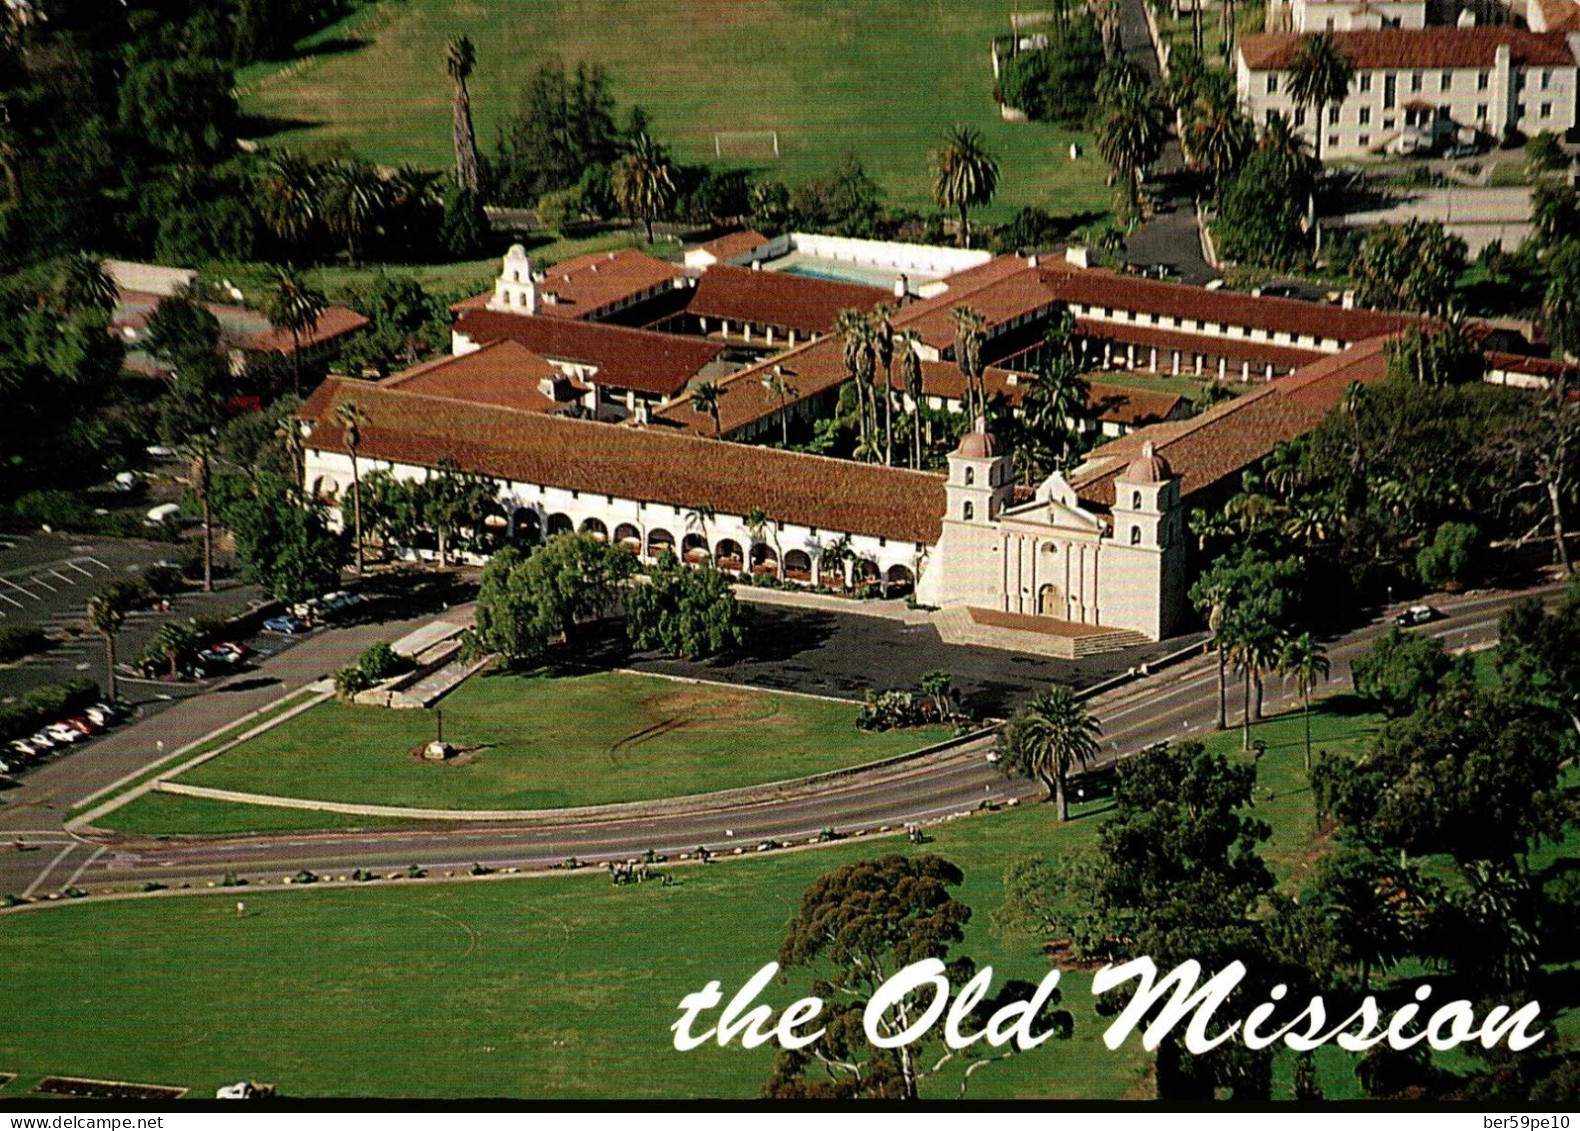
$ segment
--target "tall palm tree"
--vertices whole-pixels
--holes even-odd
[[[450,39],[446,52],[446,70],[454,85],[452,100],[453,130],[457,184],[461,190],[476,193],[479,187],[480,171],[467,82],[476,64],[475,48],[469,37],[463,35]]]
[[[857,397],[859,425],[859,446],[870,453],[871,438],[867,401],[875,365],[875,337],[872,323],[866,312],[852,307],[839,312],[834,323],[834,331],[842,340],[842,357],[846,373],[855,386]]]
[[[921,419],[924,392],[921,360],[916,348],[919,339],[914,331],[906,330],[901,341],[901,377],[905,393],[911,404],[912,422],[912,467],[919,470],[922,458],[922,436]]]
[[[652,141],[645,132],[637,134],[630,144],[629,150],[620,160],[614,173],[613,186],[616,198],[625,213],[634,220],[640,220],[645,224],[646,242],[653,243],[653,222],[668,212],[678,195],[675,167],[662,146]]]
[[[720,407],[722,388],[717,382],[699,382],[691,389],[692,406],[694,411],[708,414],[712,419],[715,439],[720,438],[722,433]]]
[[[1258,136],[1257,149],[1274,157],[1286,179],[1294,183],[1306,183],[1315,178],[1315,162],[1307,142],[1296,130],[1290,118],[1281,112],[1274,111],[1269,115]]]
[[[884,463],[890,466],[893,462],[893,422],[892,417],[893,395],[893,363],[895,351],[895,329],[891,320],[893,312],[886,304],[880,304],[873,309],[871,316],[877,363],[882,366],[884,373],[883,391],[884,441]]]
[[[1084,768],[1096,757],[1101,725],[1069,686],[1060,684],[1033,697],[1019,713],[1019,729],[1027,768],[1049,788],[1051,799],[1056,801],[1059,821],[1069,821],[1069,811],[1066,784],[1071,770],[1078,765]]]
[[[1183,142],[1193,165],[1207,173],[1215,192],[1220,190],[1240,167],[1255,146],[1255,129],[1251,121],[1237,104],[1232,89],[1224,99],[1217,90],[1198,95],[1188,107]]]
[[[1314,151],[1318,172],[1321,168],[1323,139],[1326,130],[1325,111],[1328,104],[1344,102],[1355,73],[1354,61],[1339,48],[1331,32],[1323,32],[1304,38],[1290,66],[1288,85],[1289,94],[1297,106],[1315,108],[1314,135]],[[1308,225],[1315,226],[1315,186],[1308,195]]]
[[[1263,673],[1277,669],[1283,646],[1282,634],[1268,627],[1259,627],[1237,635],[1233,643],[1233,655],[1244,676],[1244,695],[1242,729],[1242,749],[1250,749],[1250,726],[1253,721],[1261,721],[1263,717]]]
[[[351,464],[353,480],[353,523],[356,573],[360,575],[364,573],[364,563],[361,484],[358,455],[362,437],[362,428],[371,422],[355,401],[349,400],[337,405],[336,418],[344,428],[344,440]]]
[[[116,637],[125,622],[134,602],[134,592],[131,586],[120,582],[109,586],[88,600],[86,610],[88,624],[101,635],[106,647],[107,695],[112,702],[118,698],[116,647]]]
[[[1304,762],[1307,772],[1311,769],[1312,744],[1310,718],[1311,693],[1317,681],[1328,679],[1331,668],[1324,646],[1307,631],[1286,641],[1279,658],[1279,668],[1286,676],[1295,678],[1301,696],[1304,721]]]
[[[944,144],[933,156],[934,172],[934,198],[939,207],[957,209],[959,220],[958,242],[961,247],[970,247],[969,208],[990,204],[996,192],[999,178],[999,166],[994,156],[986,150],[981,132],[972,126],[955,126],[946,136]]]
[[[318,171],[315,166],[289,153],[281,153],[271,156],[257,182],[258,211],[266,227],[293,250],[306,242],[321,218]]]
[[[274,284],[264,301],[264,313],[274,328],[291,333],[293,372],[293,394],[299,397],[301,392],[301,338],[316,329],[320,318],[328,306],[327,295],[311,285],[293,266],[276,267]]]
[[[782,365],[774,364],[765,371],[762,379],[763,387],[779,399],[780,405],[781,439],[782,447],[789,448],[788,429],[789,425],[788,404],[790,398],[797,396],[799,392]]]
[[[1167,138],[1168,118],[1165,106],[1155,88],[1149,84],[1123,84],[1116,89],[1104,108],[1099,122],[1097,141],[1099,152],[1125,183],[1131,205],[1139,208],[1144,173],[1160,156]]]
[[[980,353],[985,334],[985,318],[978,312],[964,305],[951,308],[955,339],[955,361],[966,382],[965,408],[969,426],[986,412],[985,394],[978,398],[978,388],[983,372]]]

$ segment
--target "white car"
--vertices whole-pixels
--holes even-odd
[[[46,728],[45,732],[61,743],[70,744],[78,742],[87,737],[84,733],[64,723],[55,723]]]
[[[30,736],[25,740],[41,751],[51,750],[63,743],[56,739],[44,729]]]

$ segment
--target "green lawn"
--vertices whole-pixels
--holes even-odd
[[[931,208],[927,154],[953,124],[978,126],[1001,161],[1003,176],[992,219],[1034,203],[1061,215],[1109,208],[1104,166],[1094,155],[1070,162],[1068,144],[1084,135],[1001,120],[992,97],[991,39],[1008,31],[1009,0],[658,0],[554,0],[486,5],[463,0],[386,0],[377,11],[355,13],[348,24],[315,38],[361,40],[356,49],[324,53],[292,66],[252,68],[241,76],[246,112],[288,123],[311,123],[267,138],[269,143],[344,142],[381,163],[446,167],[452,163],[450,83],[443,69],[444,45],[455,34],[468,34],[477,46],[478,64],[471,87],[479,143],[491,151],[499,123],[514,111],[529,76],[541,61],[557,54],[571,67],[580,59],[606,66],[620,107],[640,103],[650,114],[654,132],[684,161],[714,160],[716,132],[778,130],[782,157],[734,157],[788,183],[829,172],[847,151],[858,153],[891,200],[916,208]]]
[[[940,727],[868,735],[854,728],[856,705],[744,689],[685,684],[653,677],[608,673],[568,675],[498,673],[475,677],[442,701],[444,738],[470,753],[450,764],[425,763],[413,751],[435,736],[435,714],[327,702],[187,773],[178,780],[196,785],[320,800],[453,809],[528,809],[605,803],[689,794],[786,779],[867,762],[930,744],[948,736]]]
[[[413,823],[391,818],[360,816],[259,805],[221,802],[169,793],[149,792],[94,822],[95,827],[126,833],[153,836],[182,835],[227,835],[315,830],[338,830],[410,827]]]
[[[1087,375],[1086,379],[1092,384],[1112,386],[1179,395],[1192,400],[1208,381],[1187,376],[1152,375],[1144,372],[1098,371]],[[1223,387],[1235,395],[1253,386],[1227,382]]]
[[[5,1094],[21,1094],[47,1072],[190,1086],[198,1096],[244,1076],[276,1082],[287,1095],[504,1096],[535,1098],[753,1096],[769,1068],[769,1049],[673,1051],[668,1029],[681,996],[717,978],[729,992],[772,956],[802,890],[820,873],[845,861],[911,848],[896,837],[703,867],[674,868],[677,884],[612,888],[601,875],[578,874],[519,881],[443,884],[382,881],[352,890],[226,891],[223,897],[69,904],[0,918],[0,939],[12,974],[29,992],[12,995],[0,1040],[0,1071],[21,1073]],[[1033,940],[1000,936],[990,926],[1006,862],[1028,850],[1055,856],[1092,845],[1104,806],[1095,802],[1061,827],[1048,806],[1032,805],[942,826],[928,848],[960,864],[967,878],[957,895],[974,910],[963,952],[994,967],[996,977],[1038,980],[1047,968]],[[1077,1018],[1074,1037],[976,1073],[973,1098],[1143,1098],[1150,1095],[1145,1058],[1133,1041],[1114,1053],[1103,1047],[1085,973],[1064,975],[1065,1003]],[[1302,769],[1299,715],[1269,721],[1255,732],[1267,742],[1255,810],[1275,828],[1269,856],[1283,882],[1314,854],[1312,811]],[[1318,746],[1353,751],[1376,719],[1335,710],[1313,718]],[[1319,1082],[1331,1099],[1356,1096],[1352,1056],[1330,1047],[1318,1059]],[[807,992],[805,976],[770,987],[764,999],[780,1008]],[[1288,1064],[1280,1061],[1274,1096],[1288,1097]],[[1237,732],[1210,738],[1239,758]],[[247,917],[237,920],[234,898],[245,898]],[[953,1095],[952,1081],[933,1095]]]

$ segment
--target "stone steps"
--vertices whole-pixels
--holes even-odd
[[[1067,660],[1076,660],[1152,642],[1143,633],[1119,628],[1087,629],[1079,635],[1066,636],[1047,632],[1035,632],[978,623],[966,607],[953,607],[934,614],[933,621],[944,643],[984,647]]]

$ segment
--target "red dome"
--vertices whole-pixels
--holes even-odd
[[[962,438],[957,453],[964,457],[982,459],[996,457],[999,453],[998,442],[991,433],[972,431]]]
[[[1165,458],[1156,454],[1153,444],[1149,441],[1143,445],[1141,456],[1130,464],[1122,477],[1125,482],[1147,484],[1161,483],[1173,477],[1172,467]]]

